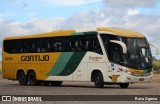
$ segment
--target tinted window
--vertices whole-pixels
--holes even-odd
[[[82,36],[75,36],[57,37],[39,38],[27,39],[23,39],[9,40],[5,40],[4,43],[4,51],[10,53],[33,53],[50,52],[75,52],[90,51],[95,52],[101,54],[102,54],[101,48],[98,40],[97,35],[84,35]]]

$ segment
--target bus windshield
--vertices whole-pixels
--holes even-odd
[[[136,69],[148,69],[152,68],[152,58],[150,48],[147,40],[145,39],[147,38],[138,38],[122,37],[118,37],[114,35],[105,35],[101,34],[102,39],[108,56],[109,60],[115,63],[119,64],[123,64],[123,66],[125,66]],[[123,54],[118,44],[118,47],[117,45],[110,42],[110,40],[118,40],[124,43],[127,47],[127,53],[123,55]]]
[[[127,48],[127,54],[125,56],[125,64],[126,64],[131,67],[142,68],[142,69],[144,68],[148,68],[152,67],[152,58],[150,48],[148,43],[146,39],[144,38],[134,38],[120,37],[120,40],[124,43],[126,44]]]

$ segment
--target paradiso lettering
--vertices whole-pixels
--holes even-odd
[[[44,56],[36,55],[25,55],[21,56],[21,61],[49,61],[49,55],[42,55]]]

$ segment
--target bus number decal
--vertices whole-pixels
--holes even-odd
[[[13,57],[5,57],[5,60],[13,60]]]
[[[121,75],[113,75],[108,77],[111,78],[111,79],[113,82],[117,82],[117,78]]]

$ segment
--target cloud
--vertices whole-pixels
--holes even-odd
[[[127,11],[128,15],[136,15],[140,13],[141,12],[136,9],[130,9]]]
[[[60,28],[60,26],[63,22],[64,19],[59,17],[54,17],[56,18],[48,19],[33,19],[29,21],[22,23],[21,23],[14,21],[10,21],[0,20],[0,33],[1,37],[0,40],[1,40],[5,37],[11,36],[26,35],[39,33],[43,32],[47,32],[55,30]]]
[[[82,5],[90,3],[101,2],[101,0],[45,0],[44,2],[50,5],[61,6],[75,6]]]
[[[144,14],[135,9],[122,9],[116,8],[114,9],[110,7],[106,8],[108,9],[94,10],[93,10],[86,12],[82,12],[76,13],[68,18],[54,17],[56,18],[48,19],[33,19],[29,21],[22,23],[21,23],[14,21],[5,21],[1,19],[0,22],[0,34],[4,35],[3,37],[7,36],[18,35],[22,35],[33,34],[37,33],[53,31],[59,29],[69,29],[84,28],[101,27],[99,26],[106,27],[114,27],[127,28],[133,30],[138,31],[145,34],[150,40],[151,42],[155,42],[156,44],[160,44],[160,37],[159,32],[160,28],[159,23],[160,25],[160,15],[158,14]]]
[[[160,1],[158,0],[104,0],[105,5],[115,7],[120,7],[125,8],[126,7],[130,8],[135,7],[154,7],[158,1],[159,3]]]
[[[156,14],[143,14],[138,11],[139,10],[133,9],[127,9],[129,10],[115,8],[114,11],[112,8],[108,7],[108,9],[94,10],[93,10],[86,12],[80,12],[73,15],[68,18],[64,19],[66,18],[57,17],[50,19],[33,19],[29,21],[22,23],[21,23],[14,21],[5,21],[1,20],[0,23],[0,33],[4,35],[5,36],[19,35],[23,35],[39,33],[53,31],[59,29],[67,29],[86,28],[93,28],[102,26],[103,27],[114,27],[127,28],[133,30],[138,31],[145,34],[150,40],[151,42],[155,42],[156,44],[160,44],[160,37],[159,32],[160,28],[159,23],[160,25],[160,15]]]

